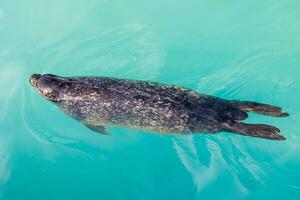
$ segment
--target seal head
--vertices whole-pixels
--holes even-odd
[[[45,98],[51,101],[60,101],[62,98],[61,92],[66,86],[66,80],[63,78],[55,75],[49,74],[42,75],[40,74],[34,74],[30,77],[29,81],[32,86]]]

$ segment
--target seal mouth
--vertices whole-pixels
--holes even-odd
[[[41,74],[35,74],[31,75],[31,77],[29,79],[30,84],[34,87],[37,88],[37,83],[40,78],[41,78]]]

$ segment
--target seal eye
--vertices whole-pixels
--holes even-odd
[[[42,92],[44,97],[48,99],[53,101],[57,100],[58,96],[58,93],[54,91],[51,91],[47,89]]]

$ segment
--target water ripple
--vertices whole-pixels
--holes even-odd
[[[206,145],[208,150],[210,154],[210,158],[209,162],[207,166],[201,163],[201,159],[198,154],[197,150],[193,136],[187,136],[183,137],[176,137],[172,138],[172,142],[178,156],[183,164],[187,170],[192,176],[194,183],[197,188],[197,194],[199,193],[213,182],[218,176],[226,166],[226,164],[222,156],[221,150],[218,144],[211,140],[206,140]]]
[[[253,184],[259,184],[264,185],[265,181],[268,177],[268,173],[265,172],[266,168],[260,161],[247,151],[247,146],[242,139],[230,139],[230,136],[223,136],[221,141],[214,141],[209,138],[205,138],[207,144],[207,148],[210,153],[210,162],[209,166],[204,166],[197,152],[195,142],[193,137],[187,138],[179,138],[176,140],[173,139],[173,145],[182,163],[190,173],[199,191],[206,187],[225,171],[225,169],[216,166],[222,166],[231,172],[236,188],[241,191],[241,194],[247,194],[249,189],[253,189]],[[276,60],[278,55],[287,56],[283,53],[279,53],[276,49],[282,46],[282,44],[270,44],[266,49],[266,46],[247,48],[238,55],[229,66],[220,69],[209,75],[205,76],[199,77],[199,82],[198,89],[200,92],[204,89],[211,94],[221,94],[228,98],[242,98],[244,88],[247,88],[247,84],[253,80],[253,77],[259,77],[258,73],[262,73],[256,67],[261,66],[265,63]],[[226,156],[221,153],[219,146],[222,146],[223,151],[226,151]],[[255,183],[249,185],[253,180]],[[271,78],[269,81],[273,81]]]
[[[75,70],[69,75],[80,74],[104,75],[117,74],[121,74],[125,77],[143,79],[152,79],[158,76],[160,69],[163,65],[164,57],[164,52],[162,49],[155,36],[148,27],[137,23],[130,23],[125,25],[107,30],[101,30],[86,34],[74,33],[69,35],[62,40],[50,46],[45,47],[35,52],[34,51],[32,56],[41,58],[34,64],[36,70],[40,69],[43,73],[50,72],[68,72],[70,67]]]

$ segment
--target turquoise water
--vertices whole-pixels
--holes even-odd
[[[0,191],[0,199],[9,200],[56,200],[99,199],[108,200],[131,199],[171,199],[176,200],[205,199],[300,199],[300,193],[300,38],[300,2],[296,0],[274,1],[247,0],[243,1],[203,0],[178,1],[98,0],[0,0]],[[81,75],[93,75],[152,80],[185,86],[209,94],[230,99],[252,100],[281,106],[292,115],[288,118],[274,118],[252,115],[248,122],[265,123],[279,127],[287,141],[272,141],[224,133],[214,135],[162,136],[139,131],[111,127],[112,136],[103,136],[89,130],[76,121],[71,119],[36,93],[28,83],[28,77],[33,73],[52,73],[64,76]]]

